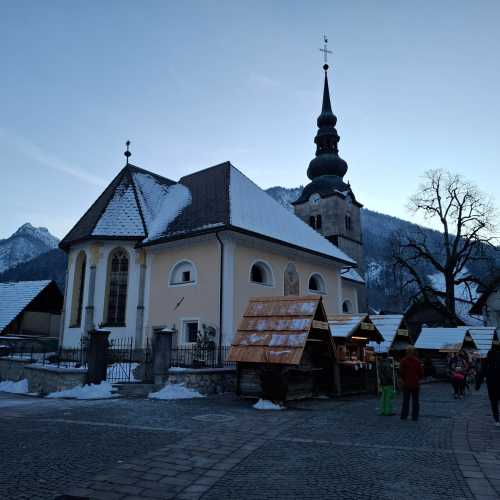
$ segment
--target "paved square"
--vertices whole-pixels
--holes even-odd
[[[419,422],[402,421],[397,417],[377,416],[377,402],[372,396],[344,400],[314,400],[291,403],[287,412],[259,412],[251,408],[251,404],[232,395],[181,401],[120,400],[86,401],[55,401],[0,395],[0,441],[2,445],[2,465],[0,472],[3,499],[54,499],[57,495],[68,494],[100,499],[167,498],[192,499],[328,499],[332,498],[361,499],[476,499],[500,498],[500,430],[493,425],[485,392],[471,394],[463,401],[454,400],[446,384],[431,384],[422,388],[422,416]]]

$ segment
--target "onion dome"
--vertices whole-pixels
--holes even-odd
[[[307,173],[308,177],[312,180],[320,176],[329,175],[333,175],[342,178],[346,173],[348,169],[348,165],[338,154],[338,143],[340,138],[335,127],[337,122],[337,118],[332,111],[327,73],[328,67],[326,63],[323,67],[325,74],[322,109],[317,121],[318,131],[314,140],[317,147],[316,152],[316,157],[310,162]]]

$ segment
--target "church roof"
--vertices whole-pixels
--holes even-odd
[[[355,264],[353,260],[325,238],[290,212],[228,162],[182,177],[178,183],[131,165],[126,166],[62,241],[61,247],[67,249],[72,244],[87,239],[120,239],[137,240],[138,244],[146,246],[224,229],[229,229],[303,250],[344,263]]]
[[[135,239],[140,241],[148,236],[155,214],[159,209],[159,205],[164,195],[175,182],[128,163],[119,173],[60,243],[61,248],[66,249],[73,244],[86,239]]]

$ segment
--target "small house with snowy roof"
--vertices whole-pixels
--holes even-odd
[[[8,282],[0,283],[0,336],[8,335],[36,337],[40,336],[57,338],[59,334],[61,312],[63,305],[63,296],[56,283],[50,280]]]

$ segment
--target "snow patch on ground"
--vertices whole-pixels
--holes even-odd
[[[74,387],[75,388],[55,392],[48,394],[46,398],[70,398],[83,400],[102,399],[117,397],[117,395],[112,393],[112,385],[108,382],[104,381],[97,385],[93,384]]]
[[[0,382],[0,392],[4,392],[18,394],[28,394],[28,379],[24,379],[16,382],[7,380],[7,381]]]
[[[271,401],[267,400],[259,399],[259,401],[253,405],[253,409],[254,408],[258,410],[273,410],[275,411],[279,410],[283,410],[287,409],[283,406],[276,404]]]
[[[167,384],[165,387],[158,391],[149,394],[148,398],[152,399],[165,400],[188,399],[205,397],[197,391],[186,387],[182,384]]]

